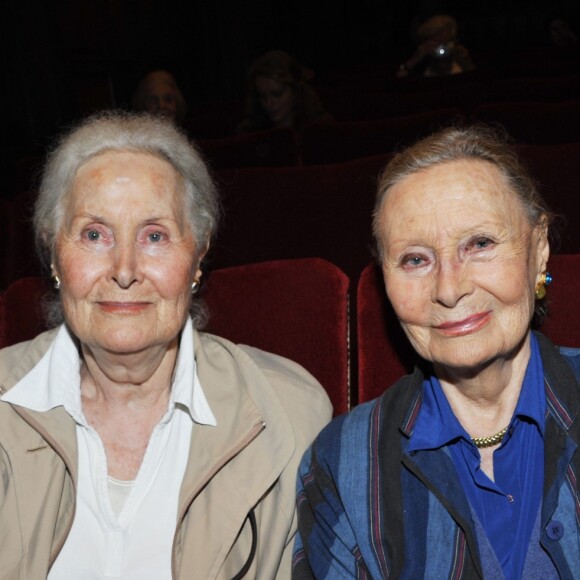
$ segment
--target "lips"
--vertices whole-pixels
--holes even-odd
[[[101,310],[109,313],[124,314],[138,314],[152,304],[150,302],[140,301],[133,301],[129,302],[125,301],[102,301],[97,303]]]
[[[491,320],[491,311],[477,313],[457,321],[447,321],[434,327],[439,330],[444,334],[448,336],[461,336],[473,333],[478,331],[486,325]]]

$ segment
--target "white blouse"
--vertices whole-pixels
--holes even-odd
[[[76,344],[64,324],[59,330],[52,345],[39,362],[22,380],[3,396],[1,400],[37,411],[45,411],[62,405],[77,424],[79,475],[76,512],[71,531],[48,576],[48,580],[98,580],[112,578],[128,580],[170,580],[172,548],[177,516],[179,491],[187,463],[192,429],[195,423],[216,426],[216,420],[207,402],[197,375],[193,349],[193,324],[188,320],[182,332],[179,353],[167,412],[153,431],[140,469],[134,482],[116,482],[109,479],[105,450],[99,435],[88,423],[83,413],[80,392],[80,360]]]

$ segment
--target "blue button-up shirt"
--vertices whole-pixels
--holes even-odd
[[[531,335],[531,354],[517,405],[506,435],[501,444],[494,452],[494,482],[480,468],[480,454],[470,437],[455,416],[437,378],[433,376],[424,381],[422,406],[409,443],[409,451],[447,447],[466,495],[494,550],[506,578],[519,578],[522,572],[534,524],[541,504],[543,480],[544,454],[543,432],[546,409],[543,368],[536,339]]]

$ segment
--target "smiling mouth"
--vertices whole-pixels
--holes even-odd
[[[152,304],[149,302],[118,302],[104,301],[97,303],[101,310],[111,313],[122,314],[136,314],[141,312]]]
[[[478,313],[461,320],[445,322],[434,327],[436,329],[448,336],[462,336],[476,332],[485,326],[491,318],[491,311]]]

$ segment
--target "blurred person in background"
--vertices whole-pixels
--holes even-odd
[[[182,93],[179,88],[175,79],[172,74],[164,70],[156,70],[150,72],[144,77],[140,81],[132,97],[132,109],[141,112],[148,112],[152,114],[163,116],[172,120],[178,124],[183,123],[187,112],[187,106]]]
[[[401,64],[397,72],[398,77],[414,76],[421,77],[443,76],[462,73],[475,68],[466,47],[459,43],[457,37],[457,23],[454,18],[448,15],[441,14],[433,16],[420,25],[415,34],[418,46],[412,56]]]
[[[281,127],[286,127],[299,131],[311,123],[332,120],[331,116],[324,108],[317,93],[309,83],[313,72],[306,69],[287,53],[281,50],[274,50],[263,55],[252,64],[248,72],[247,79],[246,114],[239,128],[239,132],[249,132]]]

